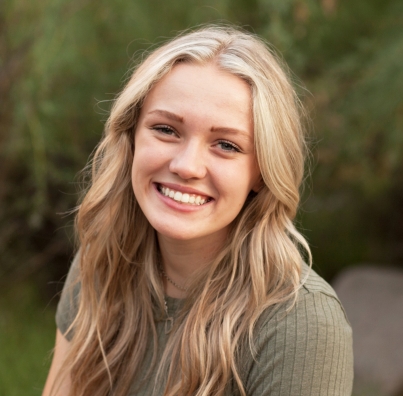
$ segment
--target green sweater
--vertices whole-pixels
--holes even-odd
[[[255,344],[257,355],[253,358],[246,344],[242,350],[242,358],[239,364],[241,379],[248,396],[346,396],[351,395],[353,378],[352,332],[344,311],[334,291],[324,280],[311,270],[308,278],[299,292],[297,303],[288,314],[284,314],[288,304],[279,304],[265,310],[257,324],[257,335]],[[69,274],[57,309],[56,320],[57,326],[67,339],[71,339],[71,334],[65,334],[76,312],[76,298],[71,299],[69,286],[77,274],[76,259]],[[156,396],[163,395],[164,384],[155,384],[155,373],[141,381],[135,381],[128,396]],[[158,353],[160,358],[170,335],[165,334],[165,320],[156,320],[158,336]],[[174,316],[181,303],[178,299],[167,297],[168,313]],[[144,377],[152,357],[151,341],[139,375]],[[229,382],[226,395],[240,395],[235,384]],[[76,297],[79,291],[79,284],[73,292]],[[310,270],[304,265],[303,276]],[[153,394],[154,385],[156,390]]]

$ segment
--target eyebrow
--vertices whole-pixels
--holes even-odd
[[[158,114],[164,116],[169,119],[182,123],[183,123],[184,118],[174,113],[164,110],[157,109],[152,111],[151,111],[147,114]]]
[[[233,134],[240,135],[246,139],[250,141],[252,141],[250,134],[245,131],[238,129],[234,128],[222,127],[213,127],[215,126],[211,127],[210,131],[214,133],[214,132],[218,132],[226,134]]]

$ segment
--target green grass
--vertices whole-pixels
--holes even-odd
[[[50,353],[54,345],[55,330],[54,315],[56,309],[52,306],[46,306],[39,299],[32,285],[21,284],[1,295],[0,300],[0,396],[30,396],[41,395],[51,360]]]

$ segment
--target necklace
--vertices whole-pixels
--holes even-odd
[[[167,301],[165,297],[164,298],[165,311],[167,318],[166,316],[165,325],[165,334],[169,334],[172,329],[173,325],[173,320],[174,320],[172,316],[169,316],[168,309]]]
[[[185,292],[189,289],[182,286],[179,285],[170,278],[163,269],[161,265],[159,269],[161,273],[173,286],[174,286],[178,289]]]

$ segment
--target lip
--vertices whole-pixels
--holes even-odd
[[[181,212],[186,213],[197,212],[204,209],[214,202],[214,198],[202,205],[189,205],[178,202],[162,194],[158,189],[158,185],[162,185],[174,189],[175,184],[157,183],[153,183],[153,187],[158,198],[166,205],[171,209]],[[187,191],[198,191],[193,189],[186,188],[181,190],[177,189],[177,191],[199,195],[204,195],[204,194],[189,192]]]
[[[156,188],[159,184],[170,189],[181,192],[181,193],[185,193],[203,196],[213,201],[213,197],[199,190],[191,188],[191,187],[182,186],[177,184],[171,183],[167,183],[155,182],[154,184]]]

